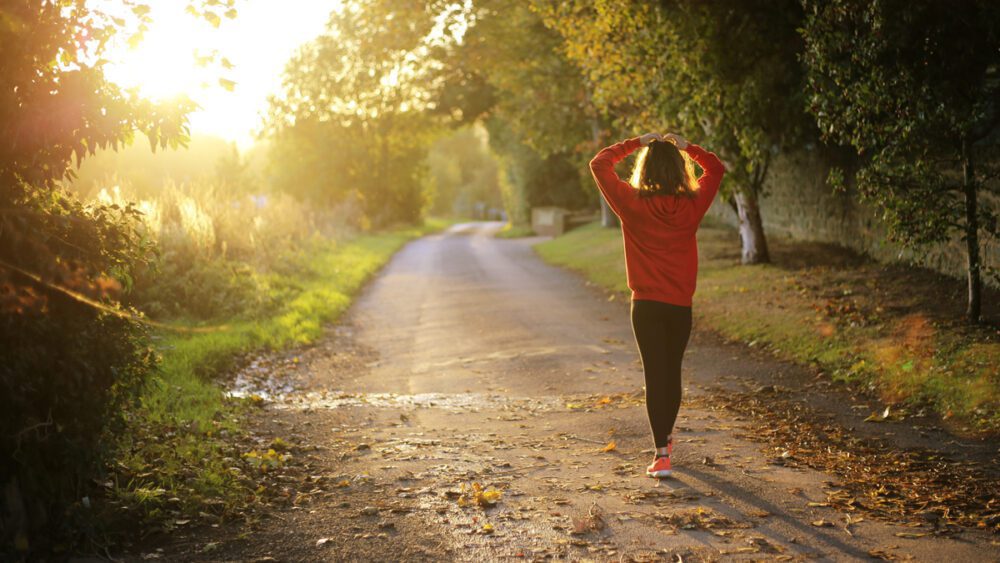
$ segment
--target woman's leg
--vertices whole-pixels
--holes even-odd
[[[646,408],[656,448],[663,448],[667,446],[680,407],[682,390],[681,379],[681,365],[691,329],[691,308],[652,301],[637,300],[632,302],[632,326],[642,361],[646,386]]]

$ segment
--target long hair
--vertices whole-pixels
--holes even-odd
[[[694,197],[697,187],[692,161],[680,152],[674,143],[667,141],[653,141],[646,147],[641,149],[637,156],[630,183],[638,190],[641,197],[649,197],[663,195],[673,195]]]

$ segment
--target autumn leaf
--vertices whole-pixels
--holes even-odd
[[[471,486],[467,488],[463,483],[460,495],[457,501],[460,507],[465,507],[474,504],[484,508],[488,508],[494,506],[503,496],[503,492],[492,488],[483,488],[481,484],[477,482],[473,482]]]
[[[615,451],[617,448],[616,442],[612,441],[605,446],[600,450],[601,452],[606,453]]]

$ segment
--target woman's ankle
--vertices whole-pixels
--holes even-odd
[[[672,439],[672,435],[668,436],[666,445],[659,447],[655,447],[655,457],[665,457],[670,455],[670,450]]]

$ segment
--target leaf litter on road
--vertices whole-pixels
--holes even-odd
[[[769,443],[784,453],[771,459],[770,463],[791,467],[802,465],[838,476],[839,482],[829,483],[825,490],[828,506],[846,512],[863,511],[882,520],[912,522],[918,526],[933,520],[935,527],[948,525],[986,529],[1000,534],[1000,484],[995,469],[978,462],[952,459],[941,453],[923,449],[904,449],[879,439],[861,438],[850,429],[817,418],[804,403],[773,396],[762,397],[749,393],[719,392],[701,396],[693,401],[709,408],[732,411],[751,420],[753,432],[743,431],[739,435],[753,441]],[[914,517],[919,514],[931,515],[922,518],[926,522],[915,522]]]

